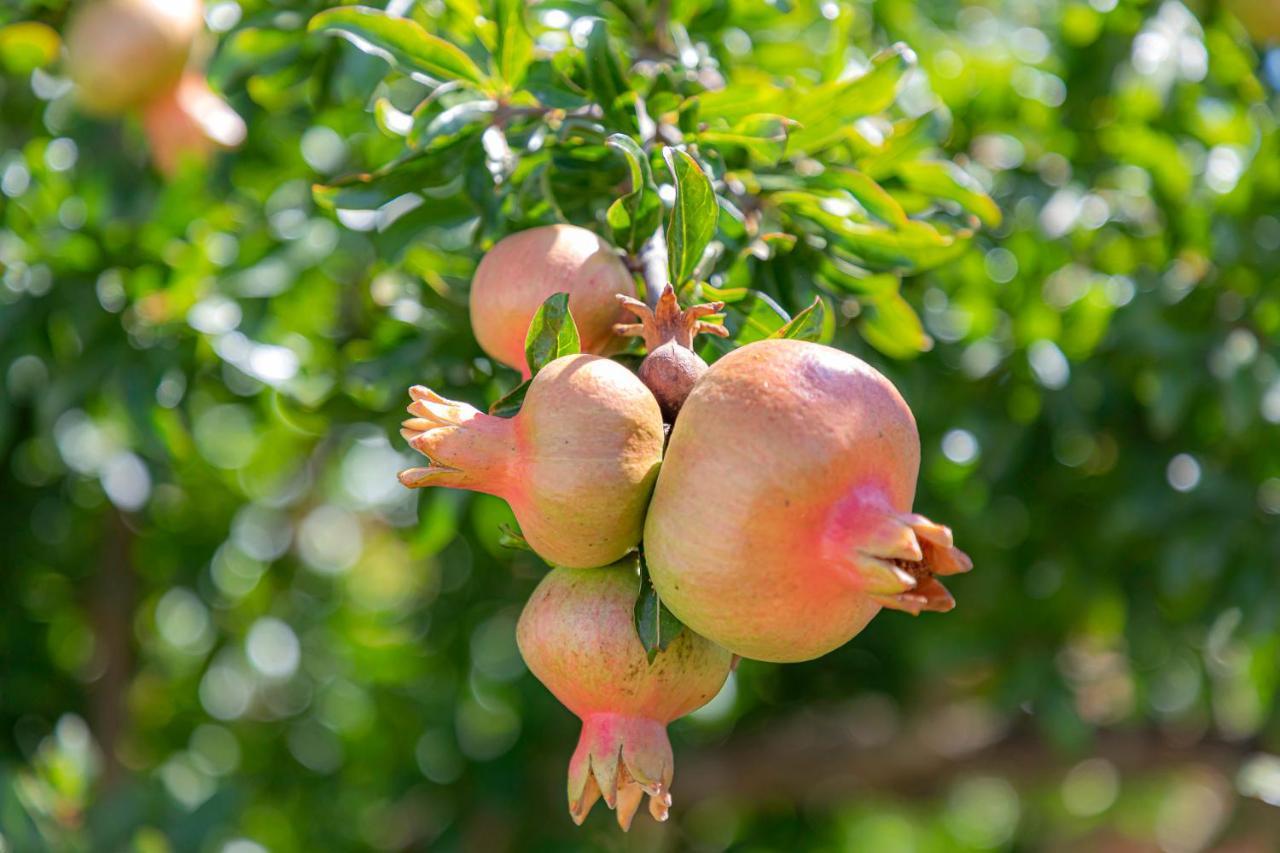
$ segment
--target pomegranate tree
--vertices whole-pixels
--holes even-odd
[[[403,471],[399,478],[406,487],[449,486],[493,494],[509,502],[529,546],[552,565],[585,568],[604,566],[619,559],[639,543],[646,508],[663,453],[663,422],[655,398],[634,374],[616,362],[586,353],[560,357],[542,368],[530,384],[521,411],[511,419],[484,414],[468,404],[449,400],[419,385],[411,389],[410,419],[403,422],[402,435],[431,461],[430,466]]]
[[[744,657],[781,662],[806,660],[825,654],[855,636],[883,606],[906,611],[949,610],[955,602],[936,577],[969,570],[971,561],[952,544],[951,530],[911,511],[920,456],[919,439],[912,413],[891,382],[860,359],[827,346],[779,338],[749,344],[720,359],[697,383],[674,427],[646,523],[644,545],[652,580],[664,603],[690,628]]]
[[[583,353],[609,353],[618,347],[612,328],[623,316],[615,298],[617,294],[635,295],[635,282],[614,248],[590,230],[572,225],[559,224],[528,229],[503,238],[483,256],[473,278],[469,297],[472,329],[481,348],[494,359],[521,372],[527,379],[530,371],[525,361],[525,337],[533,316],[548,297],[559,292],[569,293],[569,309],[576,323]]]
[[[91,0],[82,5],[65,33],[70,76],[76,84],[78,99],[86,110],[101,115],[117,115],[141,106],[177,84],[203,25],[201,0]]]
[[[665,820],[672,801],[670,790],[674,765],[666,724],[706,704],[720,690],[731,668],[731,653],[686,629],[649,661],[632,622],[640,582],[633,560],[588,572],[554,569],[541,581],[523,610],[516,630],[519,649],[530,670],[563,704],[583,721],[583,729],[568,770],[568,798],[571,817],[580,825],[598,798],[603,798],[625,831],[646,794],[653,818]]]

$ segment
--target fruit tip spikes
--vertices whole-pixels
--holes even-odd
[[[642,336],[650,352],[668,341],[675,340],[677,344],[691,350],[694,336],[704,333],[725,337],[729,337],[729,331],[721,324],[700,319],[717,314],[725,306],[721,300],[694,305],[681,311],[674,287],[669,283],[664,286],[656,308],[651,308],[642,301],[623,294],[616,295],[620,306],[640,319],[640,323],[619,323],[614,326],[615,333],[621,336]]]

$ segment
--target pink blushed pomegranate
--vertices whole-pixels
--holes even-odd
[[[200,0],[88,0],[80,4],[67,30],[66,39],[69,73],[77,88],[77,98],[85,110],[100,115],[118,115],[140,106],[176,84],[203,28],[203,8]]]
[[[578,329],[583,353],[607,354],[618,349],[612,326],[623,317],[615,298],[617,294],[635,295],[635,281],[614,248],[591,231],[574,225],[558,224],[525,230],[503,238],[484,255],[474,275],[469,298],[472,329],[481,348],[494,359],[529,376],[524,347],[529,324],[544,301],[557,292],[569,293],[569,308]]]
[[[619,559],[639,543],[646,508],[662,457],[663,425],[658,405],[646,387],[626,367],[601,357],[581,354],[561,357],[544,366],[530,384],[520,413],[509,419],[487,415],[465,403],[448,400],[420,385],[410,389],[412,417],[403,423],[402,435],[432,462],[429,466],[401,472],[400,481],[408,487],[447,486],[494,494],[509,503],[531,548],[552,565],[585,568],[604,566]]]
[[[580,825],[598,798],[617,811],[618,824],[627,829],[646,794],[653,818],[665,821],[672,802],[673,754],[666,730],[668,723],[704,705],[718,693],[731,668],[731,654],[686,628],[650,664],[632,621],[640,583],[634,559],[594,571],[554,570],[543,579],[524,608],[517,627],[518,646],[529,669],[584,725],[568,770],[568,796],[570,815]]]
[[[857,634],[883,606],[911,612],[951,610],[955,602],[936,577],[970,570],[972,562],[953,545],[951,530],[911,511],[921,452],[916,424],[905,401],[887,379],[858,358],[827,346],[793,340],[764,340],[744,346],[716,362],[696,384],[674,427],[646,522],[644,548],[653,583],[670,611],[694,631],[744,657],[780,662],[803,661],[830,652]]]

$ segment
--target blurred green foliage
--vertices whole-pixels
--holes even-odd
[[[1275,848],[1279,843],[1280,664],[1280,135],[1276,128],[1280,57],[1211,0],[1030,0],[773,3],[754,0],[535,2],[521,36],[518,3],[392,2],[422,27],[398,67],[306,27],[327,2],[210,1],[211,80],[250,124],[244,149],[165,184],[152,172],[137,125],[79,116],[50,39],[69,11],[63,0],[15,0],[0,10],[0,646],[0,850],[279,851],[326,849],[825,849],[878,850]],[[802,666],[743,663],[722,696],[672,730],[679,763],[671,824],[639,821],[624,844],[607,814],[575,829],[564,813],[563,775],[578,725],[524,670],[513,644],[515,616],[544,568],[532,554],[502,547],[510,512],[489,497],[403,491],[393,476],[411,457],[394,436],[406,385],[425,381],[450,396],[488,405],[519,380],[482,357],[467,328],[466,284],[480,251],[507,231],[560,218],[594,227],[636,250],[671,174],[662,156],[629,156],[612,132],[643,140],[665,129],[695,146],[722,199],[711,253],[679,258],[702,296],[732,300],[727,322],[738,344],[773,332],[817,297],[829,310],[812,333],[869,359],[895,380],[915,410],[924,441],[919,509],[951,524],[978,568],[951,585],[960,607],[946,617],[883,615],[843,650]]]

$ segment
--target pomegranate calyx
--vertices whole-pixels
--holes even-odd
[[[972,568],[972,562],[966,554],[955,547],[950,529],[915,513],[898,513],[874,508],[874,504],[862,503],[858,508],[859,520],[852,529],[856,531],[856,544],[852,561],[854,572],[864,593],[881,606],[918,615],[925,611],[946,612],[955,608],[955,600],[937,577],[967,572]]]
[[[672,801],[669,790],[673,769],[672,752],[665,725],[660,721],[609,713],[599,713],[584,717],[582,733],[569,767],[568,784],[569,809],[574,822],[580,825],[598,799],[603,798],[608,807],[616,810],[617,822],[627,832],[644,797],[649,796],[649,812],[658,822],[667,820]]]
[[[664,287],[656,307],[652,309],[642,301],[622,294],[616,295],[619,303],[639,319],[639,323],[619,323],[614,326],[615,333],[624,336],[638,336],[644,339],[647,349],[652,352],[668,341],[674,341],[680,346],[691,349],[694,337],[701,332],[728,338],[729,332],[723,325],[701,319],[717,313],[723,309],[724,303],[720,301],[698,304],[681,311],[673,286],[668,282]]]
[[[429,466],[408,469],[399,473],[398,478],[405,487],[449,486],[471,488],[497,494],[502,480],[502,461],[513,457],[512,421],[487,415],[467,403],[450,400],[423,386],[413,386],[408,390],[413,401],[406,409],[412,417],[402,422],[401,436],[414,448],[430,460]]]

